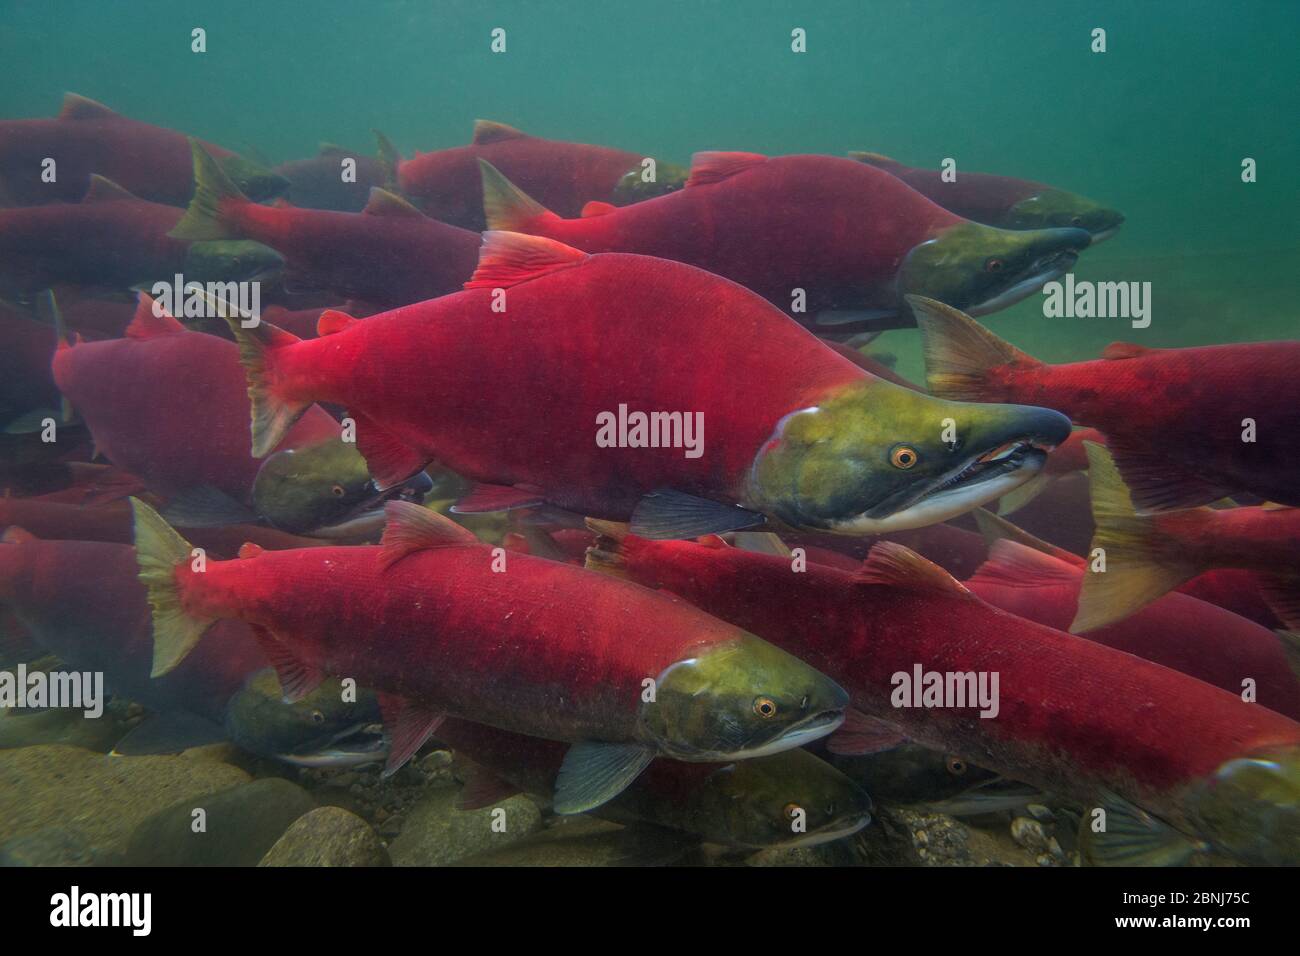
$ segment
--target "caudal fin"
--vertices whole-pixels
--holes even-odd
[[[479,159],[482,178],[484,211],[488,229],[511,232],[528,233],[537,220],[548,217],[557,218],[554,214],[523,192],[487,161]]]
[[[938,301],[917,295],[907,295],[905,299],[911,308],[923,337],[923,349],[929,389],[935,396],[956,401],[988,401],[998,396],[990,394],[989,370],[1010,364],[1037,365],[1043,364],[1001,339],[959,310]]]
[[[624,523],[604,520],[587,517],[585,521],[586,528],[597,535],[596,542],[587,549],[583,567],[614,577],[627,578],[626,560],[622,552],[623,543],[630,533],[630,526]]]
[[[221,214],[222,201],[250,202],[219,164],[196,139],[190,138],[194,167],[195,192],[187,210],[169,234],[171,238],[193,241],[236,238],[241,238],[241,233]]]
[[[274,372],[274,353],[302,342],[298,337],[265,321],[259,321],[251,327],[246,327],[244,318],[230,310],[222,310],[238,346],[240,359],[247,378],[251,412],[252,455],[260,459],[280,444],[288,430],[312,404],[311,400],[286,399],[277,394],[277,381]]]
[[[1128,491],[1109,453],[1104,447],[1091,442],[1084,442],[1089,461],[1092,509],[1096,528],[1071,633],[1084,633],[1123,619],[1195,576],[1201,569],[1189,560],[1180,559],[1176,544],[1159,530],[1157,518],[1138,516]]]
[[[134,515],[135,545],[140,581],[145,585],[152,614],[154,644],[151,677],[158,677],[171,671],[186,657],[215,619],[191,616],[183,609],[175,569],[192,559],[192,546],[183,538],[152,508],[137,498],[131,496],[130,500]]]

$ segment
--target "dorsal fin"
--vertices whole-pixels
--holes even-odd
[[[904,546],[893,542],[880,542],[873,546],[866,561],[853,575],[857,582],[863,584],[881,584],[904,588],[915,591],[967,596],[970,592],[943,569]]]
[[[594,200],[588,202],[582,207],[581,214],[581,218],[591,218],[606,215],[615,211],[619,208],[610,203]]]
[[[163,309],[151,296],[144,292],[139,292],[137,298],[137,307],[132,319],[125,331],[125,336],[132,339],[144,340],[186,331],[185,326]]]
[[[65,94],[60,111],[57,118],[61,120],[93,120],[98,119],[121,118],[119,114],[97,101],[70,92]]]
[[[409,202],[394,193],[379,187],[371,187],[368,201],[362,212],[368,215],[424,219],[429,218]]]
[[[481,119],[475,119],[472,140],[472,145],[480,145],[514,139],[526,138],[528,135],[509,125],[493,121]]]
[[[6,528],[0,538],[0,542],[7,544],[22,544],[39,540],[35,535],[23,528],[16,526],[11,526]]]
[[[360,321],[362,321],[339,310],[324,309],[318,318],[316,329],[318,337],[323,337],[341,332]]]
[[[992,513],[982,508],[976,508],[973,513],[977,525],[987,544],[991,547],[999,540],[1009,540],[1031,549],[1036,550],[1068,564],[1078,567],[1085,567],[1087,562],[1084,558],[1036,537],[1003,517]]]
[[[1083,572],[1083,568],[1009,539],[999,539],[992,544],[988,558],[967,581],[968,586],[983,583],[1014,587],[1035,587],[1051,584],[1073,584],[1079,581]]]
[[[478,266],[463,288],[505,288],[578,265],[588,258],[587,254],[552,239],[503,231],[491,230],[484,233]]]
[[[241,559],[255,558],[264,553],[266,549],[252,541],[246,541],[240,547],[237,553],[237,557]]]
[[[869,165],[881,168],[899,167],[903,164],[891,158],[879,153],[866,151],[848,151],[847,156],[851,159]]]
[[[721,181],[767,161],[768,157],[762,154],[743,152],[704,151],[694,154],[686,186],[687,188],[714,183]]]
[[[114,201],[133,200],[138,201],[138,197],[108,178],[92,173],[89,179],[89,186],[82,200],[82,204],[90,204]]]
[[[388,567],[409,554],[421,550],[481,544],[473,533],[439,513],[410,502],[390,501],[385,506],[387,522],[380,544],[383,550],[383,566]]]
[[[1121,360],[1135,358],[1156,350],[1134,343],[1117,341],[1110,344],[1103,350],[1101,357],[1106,360]]]

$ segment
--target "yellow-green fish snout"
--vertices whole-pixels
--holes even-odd
[[[1016,231],[964,222],[946,228],[933,238],[913,248],[905,257],[898,279],[899,296],[922,295],[958,308],[976,317],[1001,310],[1039,291],[1045,284],[1067,273],[1093,239],[1084,228],[1062,228]]]
[[[1072,429],[1066,417],[1052,410],[1028,406],[950,402],[879,381],[851,387],[815,406],[786,416],[754,461],[747,491],[750,505],[796,528],[848,534],[884,533],[926,526],[965,513],[1018,487],[1041,470],[1049,450],[1064,441]]]
[[[1193,801],[1194,811],[1204,836],[1216,849],[1241,862],[1268,865],[1300,865],[1300,748],[1291,747],[1283,750],[1262,753],[1225,762],[1201,787]]]
[[[843,721],[849,697],[835,682],[793,656],[752,635],[745,634],[734,640],[702,649],[699,655],[670,664],[655,680],[654,701],[642,701],[640,715],[642,731],[663,754],[682,760],[710,762],[758,757],[798,747],[833,732]]]

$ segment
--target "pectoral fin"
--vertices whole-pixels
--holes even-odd
[[[631,532],[637,536],[649,539],[683,539],[759,527],[767,520],[763,515],[741,507],[698,497],[670,489],[660,489],[643,497],[632,515]]]
[[[161,514],[172,526],[192,528],[217,527],[232,525],[258,523],[259,519],[255,512],[213,486],[204,485],[186,489],[173,496]]]
[[[1202,847],[1169,825],[1115,794],[1107,794],[1099,807],[1085,812],[1080,828],[1079,844],[1083,861],[1088,865],[1107,866],[1176,866],[1186,864]],[[1104,811],[1105,817],[1099,817],[1097,811]]]
[[[657,753],[654,749],[642,744],[623,743],[580,742],[572,745],[566,754],[558,775],[554,799],[554,808],[557,814],[577,814],[597,808],[615,797],[628,787],[651,762]]]

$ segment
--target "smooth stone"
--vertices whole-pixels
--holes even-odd
[[[158,809],[182,801],[193,801],[249,781],[245,772],[221,763],[189,760],[175,756],[113,757],[65,745],[44,745],[0,752],[0,843],[50,827],[64,827],[78,835],[97,852],[123,852],[133,830]]]
[[[470,811],[461,811],[454,808],[459,789],[447,787],[437,790],[424,797],[408,811],[400,832],[390,845],[389,852],[395,866],[438,866],[451,864],[470,856],[512,843],[541,829],[541,812],[533,801],[522,795],[513,796],[493,806]],[[493,824],[500,817],[493,812],[498,809],[504,811],[504,830],[494,829]]]
[[[132,834],[126,852],[126,864],[144,866],[187,866],[192,865],[255,866],[285,832],[292,823],[317,806],[309,793],[297,785],[279,778],[267,778],[170,805],[156,812],[138,826]],[[188,765],[200,767],[227,766],[218,762],[187,759]],[[195,832],[195,810],[205,811],[203,831]]]
[[[391,865],[389,854],[372,827],[364,820],[352,813],[337,807],[320,807],[296,819],[257,865],[266,867],[279,866],[365,867]]]

